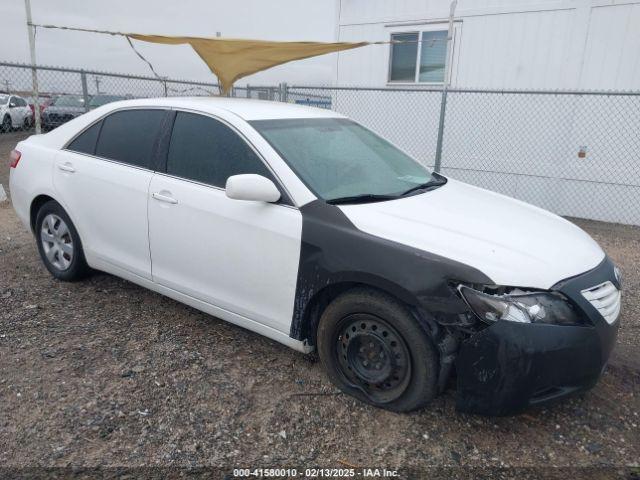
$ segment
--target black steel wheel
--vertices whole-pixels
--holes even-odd
[[[400,397],[406,388],[411,376],[411,359],[405,341],[387,321],[369,314],[352,314],[342,319],[336,344],[338,359],[341,367],[341,371],[349,381],[360,388],[366,396],[376,403],[387,403]]]
[[[438,357],[434,346],[425,329],[421,327],[404,305],[383,292],[358,287],[341,295],[328,306],[321,316],[317,332],[317,347],[322,364],[333,383],[346,393],[373,405],[395,411],[410,411],[425,406],[437,393]]]

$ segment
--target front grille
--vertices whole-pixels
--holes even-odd
[[[607,322],[607,323],[612,324],[616,321],[619,315],[621,307],[621,292],[614,286],[612,282],[608,281],[598,285],[581,291],[582,295],[596,308]]]

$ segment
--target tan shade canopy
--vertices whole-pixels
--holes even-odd
[[[172,45],[181,44],[189,44],[205,62],[213,73],[218,77],[223,93],[227,94],[235,81],[246,76],[290,61],[312,57],[328,53],[357,48],[368,44],[369,42],[350,43],[346,42],[332,43],[310,42],[283,42],[252,40],[225,39],[190,37],[176,37],[152,35],[126,34],[130,38],[142,41]]]

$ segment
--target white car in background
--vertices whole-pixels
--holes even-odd
[[[0,128],[5,132],[20,128],[29,129],[33,124],[33,113],[27,102],[24,98],[14,95],[0,94]]]

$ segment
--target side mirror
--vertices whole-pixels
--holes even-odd
[[[254,174],[242,174],[231,176],[227,179],[226,186],[226,194],[228,198],[239,200],[260,201],[270,203],[276,202],[280,199],[281,195],[275,184],[270,180],[260,175]]]
[[[14,102],[10,102],[9,107],[9,108],[13,108],[17,107],[17,104]]]

